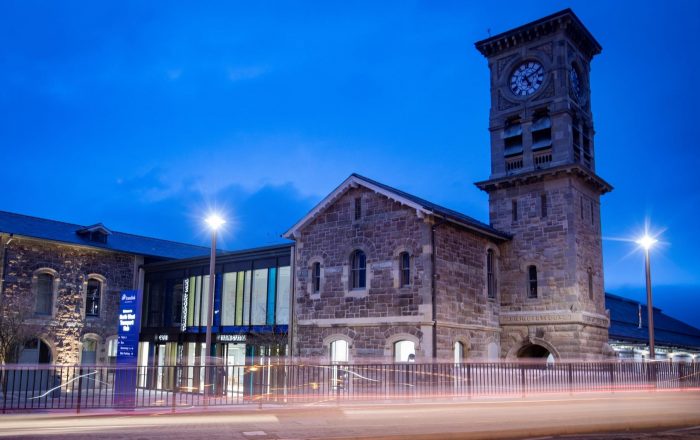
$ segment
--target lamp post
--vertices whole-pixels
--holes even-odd
[[[653,313],[652,291],[651,286],[650,257],[650,249],[657,241],[657,240],[647,235],[645,235],[636,241],[645,251],[645,265],[646,287],[647,300],[648,318],[649,344],[649,356],[650,360],[655,360],[654,328]]]
[[[214,300],[215,278],[216,244],[217,233],[220,227],[225,224],[225,220],[216,214],[211,214],[205,220],[212,232],[210,255],[209,276],[208,306],[207,315],[205,343],[206,350],[205,363],[205,383],[204,392],[205,402],[208,395],[208,388],[211,384],[211,356],[213,352],[211,341],[211,332],[213,320]]]

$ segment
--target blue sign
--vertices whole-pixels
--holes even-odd
[[[137,290],[121,291],[118,319],[117,370],[115,374],[115,406],[122,408],[134,408],[135,404],[137,379],[137,367],[141,304],[141,291]]]

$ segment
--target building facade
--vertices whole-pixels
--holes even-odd
[[[117,319],[120,291],[140,288],[140,268],[147,262],[207,254],[207,248],[110,231],[103,225],[83,226],[0,211],[0,324],[4,342],[15,337],[15,343],[3,347],[3,362],[38,363],[50,363],[64,365],[112,363],[116,354]]]
[[[193,389],[203,389],[204,369],[197,368],[208,360],[205,340],[208,310],[213,310],[211,357],[225,365],[263,364],[288,353],[288,326],[290,319],[291,257],[291,245],[285,244],[248,250],[222,253],[216,258],[214,301],[209,307],[209,257],[205,257],[155,263],[144,265],[144,290],[138,366],[151,366],[147,374],[141,375],[139,385],[160,389],[172,389],[174,382]],[[229,389],[242,389],[242,370],[235,368],[228,372]],[[166,367],[175,365],[188,367],[176,370]]]
[[[613,188],[596,175],[589,80],[590,61],[602,48],[569,9],[479,42],[475,46],[488,60],[491,82],[491,176],[476,186],[489,193],[490,225],[354,174],[284,235],[295,242],[295,318],[293,344],[296,355],[343,361],[354,358],[392,358],[397,361],[437,359],[487,359],[529,357],[598,358],[610,354],[603,287],[600,196]]]

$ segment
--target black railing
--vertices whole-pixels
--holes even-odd
[[[572,393],[596,391],[608,392],[638,390],[670,390],[700,388],[700,363],[662,362],[560,362],[552,364],[505,363],[366,364],[322,365],[273,363],[262,365],[168,366],[136,367],[135,371],[112,366],[0,366],[0,404],[3,413],[9,410],[83,409],[117,407],[121,401],[114,396],[120,391],[119,383],[127,378],[136,381],[136,389],[130,397],[134,407],[182,408],[195,406],[359,400],[396,400],[434,398],[467,398],[492,395],[509,395],[522,396],[540,393]]]

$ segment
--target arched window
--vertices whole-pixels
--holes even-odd
[[[528,268],[528,298],[538,298],[538,294],[537,267],[531,264]]]
[[[401,252],[399,256],[400,287],[408,286],[411,284],[410,265],[410,256],[408,252]]]
[[[51,362],[51,351],[49,346],[42,340],[38,338],[34,338],[27,341],[19,352],[18,363],[23,364],[47,364]]]
[[[312,263],[312,293],[320,293],[321,275],[321,266],[319,262]]]
[[[488,249],[487,252],[486,264],[487,268],[487,294],[488,298],[496,298],[496,290],[497,284],[496,284],[495,261],[495,254],[493,249]]]
[[[85,312],[86,316],[98,317],[100,315],[100,311],[102,291],[102,284],[98,279],[90,278],[87,283],[85,306]]]
[[[54,278],[51,274],[45,273],[41,273],[37,275],[36,287],[37,285],[37,296],[35,313],[42,315],[51,315],[53,312],[53,292]]]
[[[95,365],[97,362],[97,355],[98,341],[92,337],[84,337],[82,345],[81,364],[86,365]]]
[[[117,336],[112,336],[107,339],[107,360],[109,365],[116,365],[117,353],[117,347],[118,341]]]
[[[394,343],[394,362],[407,362],[415,360],[415,346],[414,342],[406,340],[401,340]]]
[[[589,267],[587,272],[588,278],[588,289],[589,297],[592,301],[594,299],[593,284],[593,272],[591,268]]]
[[[366,288],[366,256],[364,252],[360,250],[353,251],[351,258],[351,289],[362,289]]]
[[[341,339],[337,339],[339,340],[332,341],[330,345],[330,359],[331,363],[347,363],[349,360],[349,345],[347,341]]]
[[[454,344],[453,350],[454,354],[454,363],[457,364],[461,364],[463,361],[465,352],[463,343],[459,341],[455,341]]]

